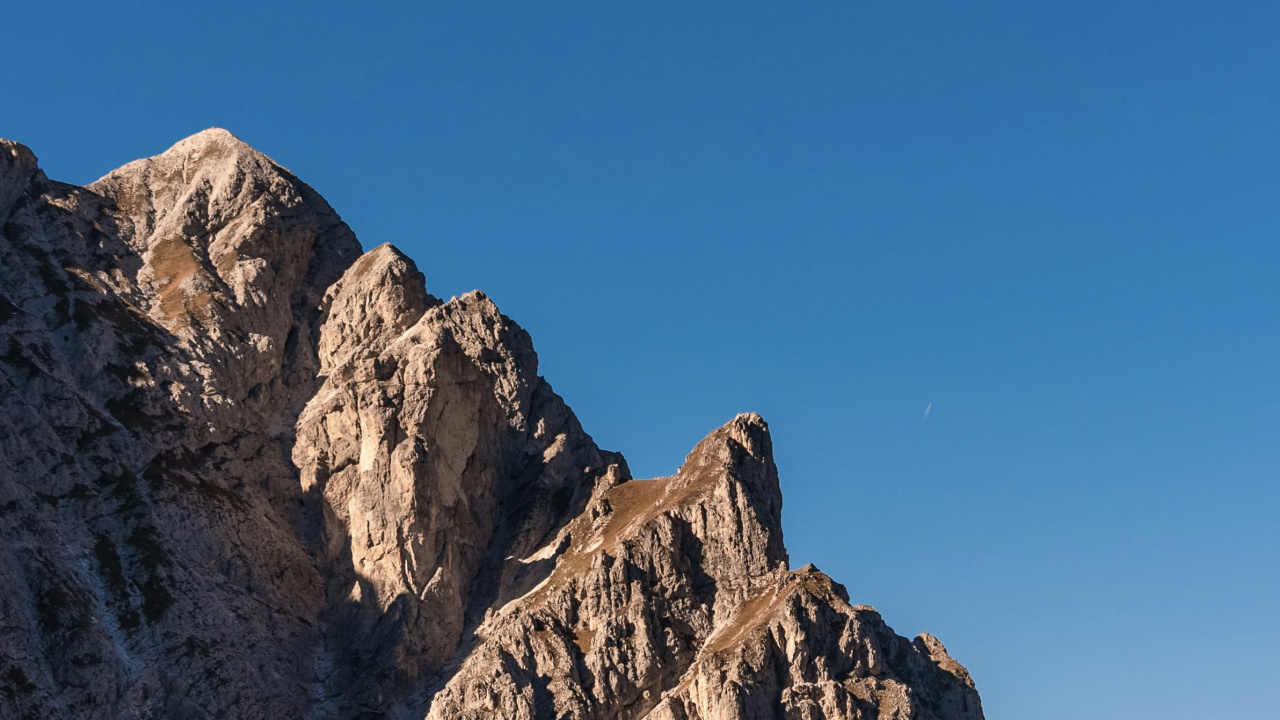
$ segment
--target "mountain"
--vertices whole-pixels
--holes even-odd
[[[430,295],[415,263],[388,244],[366,252],[332,208],[305,183],[225,130],[210,129],[80,188],[47,179],[27,147],[0,140],[0,716],[7,718],[517,718],[675,720],[742,718],[981,720],[981,702],[968,672],[929,634],[907,641],[815,567],[789,570],[781,523],[781,498],[768,425],[756,414],[739,414],[696,446],[674,477],[634,481],[622,456],[598,448],[539,370],[531,338],[478,290],[446,302]]]

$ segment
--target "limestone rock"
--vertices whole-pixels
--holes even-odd
[[[929,635],[911,643],[893,633],[873,609],[849,606],[847,592],[811,566],[788,573],[780,526],[781,503],[767,426],[757,415],[740,415],[698,445],[674,478],[602,485],[587,511],[533,557],[557,559],[545,581],[490,617],[430,703],[428,718],[644,718],[652,720],[802,718],[883,718],[980,720],[980,700],[966,671]]]
[[[758,415],[739,415],[697,446],[674,477],[633,481],[622,456],[599,449],[542,376],[530,337],[478,290],[445,303],[430,295],[415,263],[388,244],[363,254],[351,230],[309,186],[224,130],[212,128],[81,188],[48,180],[27,147],[0,140],[0,718],[570,718],[577,719],[848,718],[981,719],[981,705],[968,672],[929,634],[908,642],[813,567],[790,572],[781,528],[781,498],[768,427]]]
[[[925,634],[912,643],[894,633],[872,607],[849,605],[847,591],[811,565],[784,577],[743,604],[732,620],[707,642],[696,663],[680,682],[646,718],[650,720],[686,720],[690,718],[826,718],[873,719],[886,717],[923,719],[945,718],[982,719],[981,702],[967,671],[947,655],[940,642]]]
[[[392,689],[410,690],[438,671],[456,652],[471,613],[480,613],[510,592],[512,556],[523,557],[580,509],[601,477],[626,477],[621,457],[598,450],[538,371],[530,337],[477,291],[445,304],[426,294],[416,270],[394,249],[384,245],[351,267],[331,292],[319,342],[326,381],[300,416],[294,456],[304,490],[318,494],[324,509],[322,562],[333,610],[326,624],[328,692],[333,702],[376,702]]]

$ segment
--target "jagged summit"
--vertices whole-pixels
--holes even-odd
[[[237,171],[262,172],[285,171],[272,160],[227,130],[215,127],[204,130],[180,140],[158,155],[133,161],[109,172],[89,187],[106,182],[114,176],[131,176],[142,172],[153,171],[159,165],[161,172],[192,171],[198,168],[204,168],[223,173],[233,173]]]
[[[211,127],[193,134],[176,143],[174,147],[186,144],[191,144],[195,145],[215,143],[234,143],[249,148],[240,138],[224,128],[218,127]]]
[[[325,291],[360,254],[360,246],[353,234],[323,198],[287,171],[225,130],[215,128],[193,135],[156,156],[129,163],[87,187],[112,202],[120,215],[121,238],[143,259],[136,279],[151,299],[147,314],[188,341],[207,332],[218,342],[227,328],[235,327],[241,336],[271,338],[270,346],[283,350],[287,333],[299,313],[312,316],[304,321],[310,326]]]
[[[211,127],[193,134],[177,142],[161,155],[168,155],[178,153],[191,153],[196,152],[207,153],[211,150],[225,151],[235,156],[253,155],[263,157],[267,157],[242,140],[230,131],[220,127]]]
[[[339,216],[310,187],[227,131],[214,127],[80,189],[45,179],[29,149],[0,141],[0,589],[0,717],[155,719],[197,717],[346,719],[350,718],[715,720],[779,718],[981,720],[981,705],[968,672],[930,635],[907,641],[815,567],[789,570],[781,519],[782,500],[768,423],[756,414],[739,414],[695,446],[673,477],[634,481],[622,456],[599,448],[540,372],[531,337],[479,290],[442,302],[412,260],[388,243],[365,252]]]
[[[413,262],[389,242],[371,250],[356,260],[340,279],[330,286],[323,301],[325,319],[319,342],[321,372],[326,375],[358,359],[376,357],[394,340],[415,324],[429,308],[439,305],[441,301],[426,292],[425,279]]]

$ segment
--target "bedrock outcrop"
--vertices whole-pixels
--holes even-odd
[[[971,677],[934,637],[901,638],[868,606],[851,605],[846,589],[810,566],[790,571],[781,522],[782,501],[768,426],[757,414],[739,414],[696,446],[673,477],[635,481],[621,455],[600,449],[542,375],[530,337],[479,290],[446,302],[431,295],[415,263],[389,244],[364,253],[350,229],[312,188],[226,131],[212,128],[81,188],[48,179],[27,147],[0,140],[0,718],[506,718],[702,720],[737,718],[979,720],[983,711]]]

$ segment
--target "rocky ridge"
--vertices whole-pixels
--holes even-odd
[[[414,263],[389,244],[364,253],[349,228],[310,186],[225,131],[212,128],[81,188],[49,180],[24,146],[0,140],[0,627],[0,716],[19,718],[671,718],[897,718],[974,720],[983,714],[970,676],[931,635],[901,639],[868,606],[851,606],[845,589],[812,567],[790,572],[781,527],[781,499],[767,424],[756,415],[739,415],[697,446],[674,477],[633,481],[622,456],[599,449],[539,371],[530,336],[478,291],[445,302],[431,295]]]

